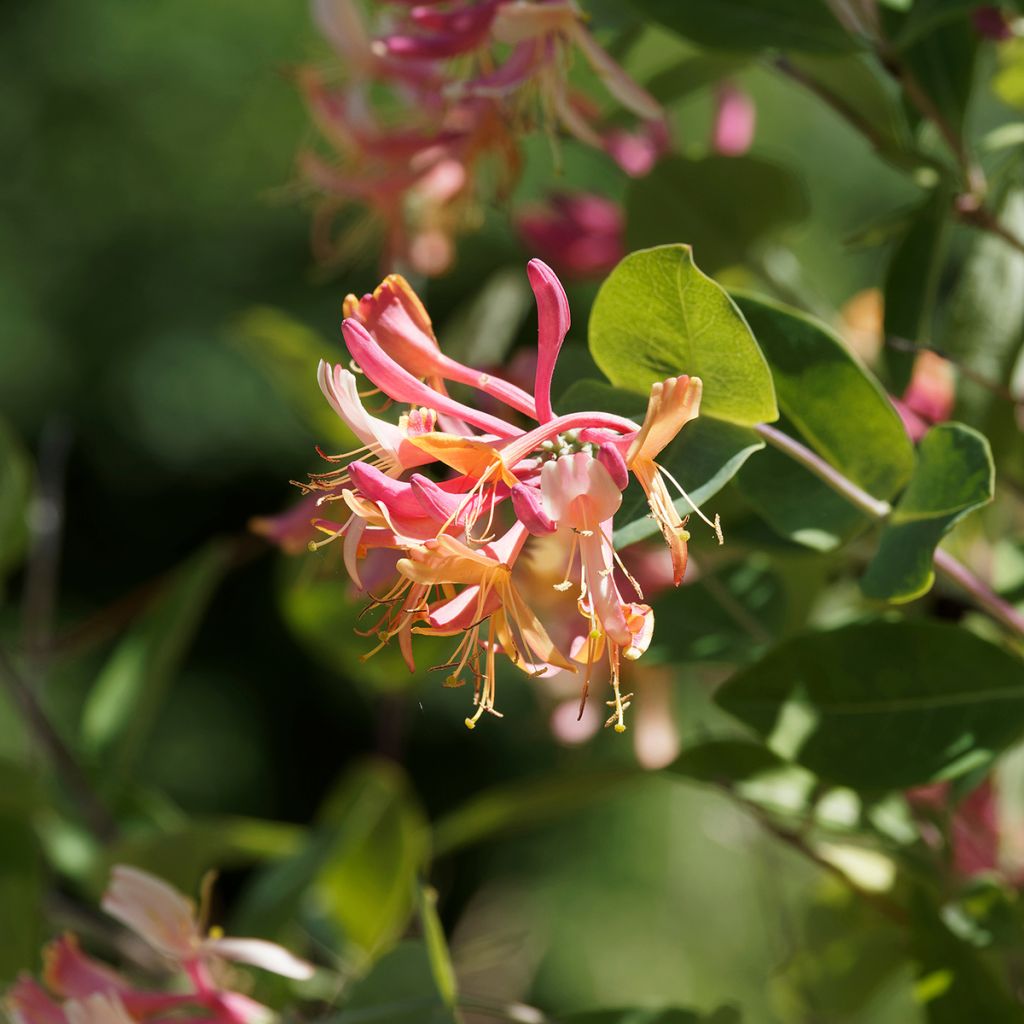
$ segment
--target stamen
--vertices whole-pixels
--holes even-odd
[[[719,545],[724,544],[724,539],[721,528],[719,516],[716,514],[713,522],[709,519],[693,501],[679,483],[664,467],[657,463],[654,463],[656,467],[678,490],[681,495],[699,517],[709,526],[715,531]]]

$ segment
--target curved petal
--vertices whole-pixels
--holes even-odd
[[[542,424],[552,419],[554,415],[551,403],[551,385],[558,354],[571,323],[569,304],[564,290],[557,276],[549,266],[539,259],[531,259],[528,264],[527,271],[531,287],[534,293],[538,312],[538,358],[535,385],[535,395],[537,418]]]
[[[204,951],[223,958],[261,968],[281,976],[297,980],[306,980],[314,976],[315,970],[312,964],[295,956],[287,950],[277,944],[260,939],[244,938],[219,938],[204,940],[203,945]]]

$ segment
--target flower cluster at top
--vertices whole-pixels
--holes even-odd
[[[500,654],[532,677],[578,671],[582,677],[581,715],[595,666],[606,666],[612,692],[610,724],[621,733],[629,697],[620,692],[621,662],[639,659],[649,647],[654,627],[653,611],[612,544],[613,523],[631,474],[641,486],[671,554],[673,580],[678,586],[686,570],[688,532],[667,485],[682,489],[656,460],[684,425],[698,415],[702,382],[682,374],[653,384],[644,423],[596,410],[556,416],[550,395],[556,360],[570,324],[569,305],[559,280],[547,265],[535,259],[527,267],[538,310],[538,346],[533,393],[442,354],[424,307],[402,276],[390,275],[371,295],[347,297],[342,332],[354,369],[321,362],[318,381],[328,402],[361,442],[358,451],[327,457],[339,466],[312,477],[306,486],[320,510],[341,506],[346,515],[312,521],[327,536],[313,547],[341,539],[346,570],[357,586],[373,595],[368,611],[375,619],[365,633],[378,641],[367,657],[394,640],[412,670],[414,635],[455,638],[451,659],[442,666],[450,687],[473,681],[475,712],[465,721],[473,729],[484,712],[495,714],[495,661]],[[368,413],[361,399],[380,392],[389,403],[407,407],[396,423]],[[476,391],[490,411],[457,400],[448,390],[451,383]],[[556,566],[553,581],[538,589],[537,546],[547,571]]]
[[[7,994],[6,1003],[14,1024],[138,1024],[151,1021],[199,1020],[217,1024],[269,1024],[275,1015],[266,1007],[234,989],[242,978],[231,978],[226,961],[252,965],[291,979],[304,980],[312,977],[315,968],[278,945],[263,940],[226,938],[216,928],[205,932],[192,902],[164,881],[137,868],[116,865],[101,905],[107,913],[129,928],[182,977],[186,984],[170,991],[139,988],[125,976],[83,952],[74,936],[67,933],[44,948],[43,985],[24,974]]]
[[[331,69],[312,66],[299,69],[298,82],[328,154],[308,148],[299,155],[299,177],[319,199],[314,228],[314,246],[325,259],[365,243],[369,227],[384,233],[385,263],[429,275],[443,272],[454,258],[453,236],[478,221],[481,199],[507,196],[521,171],[521,135],[535,124],[565,132],[587,145],[604,150],[630,175],[644,175],[667,145],[666,118],[660,105],[631,79],[589,33],[576,0],[393,0],[375,3],[376,16],[372,30],[365,25],[357,0],[312,0],[315,20],[341,60]],[[592,98],[571,88],[567,74],[574,55],[579,54],[619,104],[641,120],[633,131],[607,124]],[[345,244],[335,239],[338,223],[344,223]]]

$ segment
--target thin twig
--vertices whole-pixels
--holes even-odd
[[[773,427],[763,424],[754,428],[766,441],[804,466],[853,505],[878,522],[884,522],[892,512],[890,504],[875,498],[867,493],[806,446]],[[970,594],[974,601],[996,620],[1020,636],[1024,636],[1024,617],[949,553],[937,548],[934,557],[935,568]]]
[[[71,444],[71,431],[67,423],[59,418],[46,423],[41,437],[37,473],[37,488],[30,507],[31,544],[26,567],[22,603],[22,648],[33,665],[33,684],[40,686],[52,646],[53,622],[56,605],[64,518],[64,498],[66,467]]]
[[[0,683],[13,702],[21,711],[30,730],[53,763],[56,770],[77,800],[84,818],[95,835],[103,841],[109,841],[117,834],[117,826],[111,814],[93,790],[83,770],[45,714],[32,689],[16,668],[6,652],[0,648]]]

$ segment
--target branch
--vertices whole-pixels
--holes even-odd
[[[783,452],[801,464],[854,506],[878,522],[884,522],[892,512],[890,503],[874,498],[806,446],[770,425],[763,424],[754,428],[758,434],[774,447]],[[934,557],[934,567],[967,592],[973,600],[996,620],[1018,635],[1024,637],[1024,616],[996,594],[967,568],[949,553],[937,548]]]
[[[117,826],[110,813],[93,790],[84,772],[47,717],[31,688],[17,670],[5,651],[0,648],[0,684],[21,712],[30,730],[49,757],[58,773],[78,801],[83,816],[94,834],[104,842],[116,836]]]

